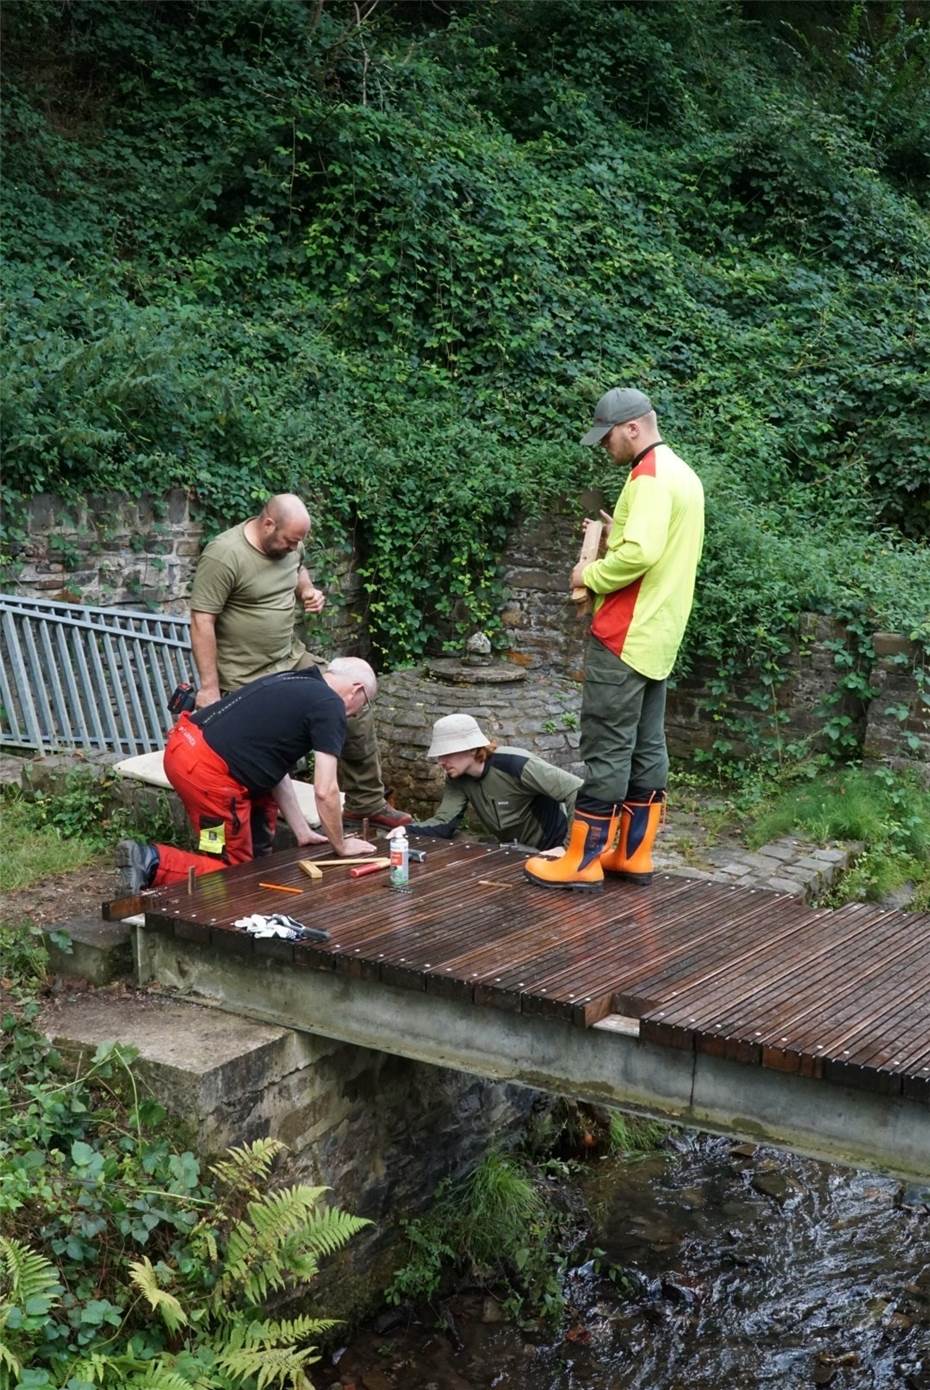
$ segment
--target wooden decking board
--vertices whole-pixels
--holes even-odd
[[[922,1041],[915,1041],[919,1035],[917,1024],[913,1030],[914,1046],[911,1046],[912,1037],[904,1038],[904,1045],[899,1050],[903,1055],[898,1058],[893,1069],[913,1071],[930,1070],[930,1048],[927,1039],[930,1028],[928,1021],[924,1016],[919,1025],[919,1030],[923,1035]],[[890,1070],[892,1064],[887,1064]]]
[[[618,1003],[622,1006],[635,1004],[634,993],[646,1006],[648,1011],[680,1000],[687,992],[711,978],[730,961],[740,958],[732,953],[739,949],[734,940],[738,928],[742,935],[741,946],[753,950],[769,939],[771,932],[771,905],[764,894],[743,897],[742,893],[737,897],[731,897],[724,918],[717,912],[717,924],[705,930],[702,940],[686,942],[685,947],[669,951],[660,967],[639,972],[632,987],[619,995]]]
[[[642,939],[624,929],[624,923],[611,923],[621,931],[621,946],[604,933],[601,944],[582,965],[548,974],[528,984],[527,988],[542,998],[568,999],[573,1002],[586,997],[606,986],[612,992],[614,1012],[623,1012],[635,1018],[648,1010],[651,1001],[645,998],[639,986],[642,966],[637,957],[642,952]],[[719,918],[719,908],[714,907],[707,918],[692,911],[682,923],[687,932],[677,954],[685,960],[694,960],[694,955],[708,951],[709,934],[705,934],[707,922]],[[714,939],[727,933],[716,928],[712,934]],[[617,1009],[617,999],[623,999],[623,1008]]]
[[[549,900],[555,895],[550,894],[545,901],[540,901],[538,917],[535,912],[529,922],[514,915],[513,909],[508,907],[508,928],[503,935],[489,929],[486,939],[469,944],[457,954],[449,954],[438,968],[429,972],[428,980],[441,988],[445,977],[456,971],[474,981],[495,977],[508,957],[530,958],[534,954],[551,951],[563,943],[567,932],[564,907]],[[592,907],[592,916],[574,924],[581,935],[597,921]]]
[[[443,942],[473,942],[476,936],[489,930],[505,932],[513,920],[513,914],[507,905],[496,898],[482,903],[482,916],[476,919],[476,892],[474,883],[460,884],[466,890],[464,900],[451,895],[445,886],[440,891],[422,892],[419,883],[402,895],[405,900],[396,906],[391,903],[382,904],[385,916],[372,924],[362,920],[333,926],[333,949],[356,952],[375,948],[388,959],[399,951],[408,957],[416,945],[426,945],[432,940],[436,941],[435,951],[441,950]]]
[[[580,983],[578,992],[585,992],[579,981],[595,955],[607,951],[616,962],[641,954],[644,938],[655,937],[656,925],[652,918],[644,925],[638,925],[635,910],[621,904],[620,914],[594,924],[586,924],[586,929],[580,934],[568,926],[563,926],[558,944],[551,950],[535,949],[510,970],[502,970],[498,982],[505,987],[545,988],[549,980],[554,981],[567,972]],[[695,911],[687,894],[667,891],[659,903],[668,914],[670,929],[685,915],[689,920]]]
[[[876,1030],[881,1029],[882,1010],[877,1009],[871,993],[867,988],[873,978],[882,977],[880,988],[887,982],[904,986],[914,965],[909,945],[898,940],[882,962],[868,972],[857,973],[845,986],[838,987],[822,1001],[813,1004],[799,1016],[790,1015],[780,1023],[782,1034],[789,1035],[795,1046],[807,1052],[826,1051],[837,1054],[844,1050],[851,1034],[859,1032],[864,1000],[868,1001],[869,1015]],[[770,1032],[763,1040],[775,1042],[781,1040],[776,1032]]]
[[[798,1020],[804,1020],[806,1012],[792,994],[798,971],[792,970],[779,978],[778,974],[771,975],[763,1001],[765,1007],[753,1009],[747,987],[751,987],[751,979],[736,972],[728,1003],[713,997],[702,1006],[694,999],[687,1001],[695,1012],[675,1010],[667,1012],[664,1022],[667,1027],[693,1028],[696,1049],[741,1060],[753,1060],[780,1070],[798,1070],[798,1065],[789,1055],[792,1049],[817,1056],[808,1033],[799,1032]],[[833,962],[822,963],[822,975],[806,984],[807,991],[831,999],[830,1007],[835,1013],[837,997],[836,974]],[[784,991],[784,998],[778,999],[779,990]],[[840,990],[840,997],[845,997],[846,990]],[[855,982],[850,988],[859,990]],[[791,1011],[786,1017],[786,1007]]]
[[[420,951],[440,953],[445,949],[453,949],[472,940],[478,931],[487,930],[490,923],[504,927],[509,919],[503,910],[487,911],[480,927],[475,921],[474,908],[457,905],[454,910],[443,906],[442,900],[429,905],[423,904],[419,911],[398,920],[393,917],[382,925],[380,930],[341,931],[332,948],[345,954],[367,952],[383,959],[411,959]]]
[[[321,908],[313,924],[324,926],[331,932],[331,940],[320,948],[327,956],[330,968],[355,973],[355,958],[369,955],[376,960],[387,959],[394,948],[412,948],[415,943],[422,943],[432,932],[440,942],[444,936],[455,936],[456,928],[473,935],[475,930],[474,912],[453,897],[450,911],[450,886],[462,884],[461,870],[462,858],[451,864],[440,864],[432,878],[422,877],[427,865],[411,865],[411,886],[401,894],[389,886],[386,873],[329,887],[325,883],[310,890],[319,896]],[[484,856],[483,851],[464,863],[478,873]]]
[[[287,851],[233,870],[197,879],[190,894],[184,884],[144,896],[145,928],[245,958],[273,961],[278,969],[327,969],[503,1010],[531,1012],[586,1027],[614,1009],[639,1014],[641,1039],[920,1100],[930,1101],[930,914],[907,914],[855,904],[835,912],[811,909],[787,895],[665,875],[637,888],[611,879],[600,894],[569,894],[538,889],[524,878],[522,854],[467,843],[448,845],[424,837],[427,862],[412,865],[408,891],[391,890],[386,873],[357,880],[335,867],[316,885],[298,871],[297,858],[330,858],[330,849]],[[249,912],[278,910],[332,933],[327,943],[253,939],[231,925]],[[257,887],[262,880],[303,889],[298,896]]]
[[[743,966],[734,963],[727,990],[706,994],[703,987],[693,988],[674,1003],[675,1022],[686,1016],[688,1022],[700,1027],[708,1017],[732,1031],[753,1027],[762,1042],[772,1040],[767,1028],[777,1029],[783,1027],[786,1001],[795,1012],[802,1007],[807,996],[822,998],[825,992],[834,993],[837,966],[832,954],[840,943],[852,940],[868,930],[867,924],[860,922],[825,945],[802,963],[783,956],[784,939],[771,943],[773,950],[760,953]],[[667,1005],[666,1014],[668,1021],[673,1021]]]
[[[913,1070],[927,1054],[927,1039],[930,1034],[930,1012],[928,1008],[928,991],[923,990],[914,1001],[903,1000],[903,1007],[911,1003],[911,1018],[904,1027],[899,1027],[890,1041],[887,1037],[890,1027],[886,1026],[882,1034],[865,1042],[856,1050],[850,1050],[850,1060],[859,1065],[863,1065],[882,1070]]]
[[[292,851],[284,851],[221,875],[211,876],[199,882],[208,882],[215,877],[231,878],[236,875],[237,891],[226,900],[224,913],[218,916],[218,925],[231,925],[236,918],[257,911],[286,911],[309,926],[323,926],[334,934],[365,922],[363,909],[378,903],[393,917],[419,910],[421,901],[413,894],[398,894],[388,886],[387,873],[356,880],[349,879],[349,870],[334,866],[324,869],[322,883],[311,883],[298,868]],[[425,896],[442,896],[444,878],[454,872],[455,864],[439,864],[429,878]],[[477,866],[486,853],[460,847],[457,863]],[[301,889],[301,894],[275,894],[273,890],[257,887],[263,880]],[[314,859],[330,857],[331,853],[325,846],[312,853],[301,849],[300,857]],[[414,886],[427,865],[412,864],[411,879]]]
[[[827,997],[835,997],[838,978],[848,977],[848,952],[876,940],[876,934],[893,935],[883,922],[883,914],[876,912],[841,921],[823,922],[820,942],[810,955],[793,962],[780,978],[776,978],[752,999],[752,1017],[754,1025],[766,1040],[772,1036],[768,1029],[778,1030],[785,1022],[793,1021],[799,1023],[809,1007],[809,1001]],[[787,1020],[784,1013],[786,1001],[790,1001],[791,1014]]]
[[[795,911],[777,924],[773,922],[768,904],[762,902],[744,929],[747,940],[745,948],[727,956],[718,953],[700,969],[681,982],[678,990],[668,992],[665,1006],[649,1010],[649,1016],[655,1024],[664,1023],[668,1026],[682,1026],[682,1020],[692,1017],[695,1007],[695,997],[712,997],[714,989],[727,991],[739,985],[742,971],[756,959],[766,964],[783,950],[786,943],[808,928],[814,911]]]
[[[790,1032],[781,1038],[779,1046],[766,1046],[763,1051],[763,1064],[780,1070],[799,1071],[803,1074],[823,1075],[826,1061],[834,1065],[849,1063],[855,1071],[863,1070],[850,1049],[843,1049],[835,1038],[819,1037],[817,1041],[801,1036],[791,1036]],[[857,1024],[852,1022],[840,1042],[852,1041],[863,1032],[876,1026],[870,1018]],[[925,994],[926,985],[916,987],[902,998],[905,1005],[913,998],[919,1001]],[[907,979],[907,964],[904,960],[900,966],[900,979]],[[879,1069],[873,1065],[867,1068],[868,1074],[875,1077]],[[854,1084],[869,1085],[868,1081],[856,1078]],[[848,1057],[842,1056],[844,1050],[852,1054]],[[856,1004],[861,1005],[861,993]]]
[[[658,1012],[660,1008],[665,1012],[685,1006],[694,992],[702,993],[707,987],[704,982],[715,980],[734,958],[734,936],[738,928],[744,949],[759,951],[764,932],[769,930],[769,914],[765,904],[747,905],[742,911],[735,911],[733,922],[734,932],[716,930],[697,951],[680,954],[660,973],[638,979],[617,996],[620,1006],[639,1004],[638,1012],[642,1014]]]
[[[740,955],[733,955],[723,967],[716,970],[714,988],[710,977],[704,976],[668,998],[664,1011],[665,1017],[686,1018],[697,1025],[709,1016],[720,1021],[721,1009],[744,1010],[753,996],[758,996],[763,1007],[766,993],[773,992],[780,1005],[783,1001],[783,981],[789,977],[793,984],[798,969],[796,953],[797,939],[818,922],[822,914],[812,909],[794,914],[792,919],[779,925],[777,936],[771,936],[774,927],[770,917],[764,916],[751,948]]]
[[[470,922],[463,920],[462,929],[450,936],[443,936],[442,923],[436,923],[429,929],[425,929],[406,942],[394,936],[388,941],[380,941],[378,955],[384,971],[394,967],[417,971],[424,978],[424,988],[449,961],[466,957],[474,948],[475,928],[473,915]],[[506,952],[508,941],[504,928],[510,919],[502,917],[497,922],[493,919],[482,924],[482,930],[494,931],[499,930],[501,934],[497,950]],[[446,973],[462,982],[465,978],[460,970],[453,968]]]
[[[645,949],[663,957],[670,952],[685,949],[693,942],[703,914],[701,909],[695,907],[696,898],[693,892],[669,892],[664,884],[660,887],[666,891],[667,917],[661,917],[663,899],[658,900],[655,912],[650,912],[646,921],[637,918],[635,908],[599,923],[598,936],[613,943],[614,959],[622,966],[624,960],[629,961],[637,979],[642,967],[642,956]],[[567,968],[577,968],[579,960],[571,954],[573,938],[566,929],[564,949],[559,959],[542,957],[539,962],[522,960],[501,976],[500,983],[506,987],[516,985],[526,987],[529,976],[541,983]],[[592,932],[585,940],[586,947],[595,947],[597,938]],[[590,948],[579,958],[583,963],[590,957]],[[664,948],[662,944],[667,938],[677,943]],[[716,909],[712,905],[707,912],[713,914]]]
[[[898,961],[888,960],[882,983],[883,990],[896,988],[895,993],[876,1000],[860,991],[824,1030],[820,1043],[823,1048],[837,1054],[848,1055],[857,1061],[878,1065],[878,1059],[889,1051],[900,1052],[911,1034],[901,1028],[900,1021],[906,1010],[912,1011],[916,1006],[918,1017],[913,1026],[913,1035],[918,1037],[921,1031],[930,1029],[930,1021],[926,1008],[928,980],[913,982],[913,963],[908,946],[900,945]],[[920,1004],[924,1005],[922,1018]],[[860,986],[868,982],[862,979]]]
[[[504,1008],[512,1008],[511,997],[514,993],[526,996],[529,980],[539,972],[546,973],[557,967],[578,971],[579,962],[586,959],[591,949],[591,943],[606,932],[614,939],[623,937],[633,914],[639,909],[630,905],[630,898],[619,884],[599,895],[586,894],[584,903],[568,911],[564,896],[550,890],[538,890],[527,884],[528,891],[540,899],[556,929],[556,941],[552,943],[551,933],[545,942],[530,935],[532,943],[512,966],[504,962],[475,980],[476,999],[492,1008],[499,999]],[[657,902],[670,902],[678,897],[674,883],[657,885]],[[608,913],[620,910],[620,919],[608,917]]]

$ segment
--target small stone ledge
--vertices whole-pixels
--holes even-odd
[[[41,1021],[42,1030],[64,1053],[94,1052],[101,1043],[112,1041],[138,1049],[139,1057],[134,1070],[158,1101],[169,1111],[196,1127],[198,1149],[206,1154],[275,1131],[274,1117],[282,1085],[288,1088],[289,1079],[332,1051],[337,1044],[289,1029],[255,1022],[226,1013],[149,994],[116,994],[100,992],[65,998],[47,1010]]]
[[[129,923],[105,921],[98,917],[86,916],[43,927],[52,973],[68,979],[82,979],[94,985],[106,985],[117,979],[130,976],[133,971],[133,931]],[[65,949],[52,938],[62,933],[70,939],[71,949]]]
[[[701,869],[689,863],[681,863],[673,845],[660,858],[660,867],[666,871],[749,887],[759,887],[804,898],[812,902],[828,889],[862,848],[858,843],[820,847],[788,838],[780,838],[752,851],[732,844],[722,849],[709,849],[702,854],[709,867]]]

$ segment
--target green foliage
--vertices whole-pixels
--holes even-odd
[[[284,1146],[266,1139],[229,1152],[207,1175],[157,1102],[141,1094],[132,1069],[134,1051],[103,1043],[89,1061],[74,1068],[28,1025],[36,1005],[26,1002],[3,1020],[0,1048],[0,1288],[0,1389],[22,1384],[37,1390],[102,1384],[117,1390],[260,1390],[263,1386],[311,1387],[305,1370],[314,1360],[312,1341],[334,1324],[302,1313],[288,1319],[268,1316],[267,1299],[304,1297],[322,1257],[339,1249],[367,1222],[319,1204],[325,1189],[278,1185],[273,1170]]]
[[[700,470],[708,488],[708,543],[685,660],[717,660],[723,691],[737,674],[758,671],[759,747],[778,739],[777,673],[805,608],[928,639],[925,588],[930,501],[927,453],[930,242],[926,199],[928,26],[896,4],[793,8],[786,24],[766,6],[746,15],[727,3],[600,4],[595,34],[585,0],[504,0],[451,7],[381,6],[361,26],[347,4],[254,6],[235,0],[115,6],[105,0],[21,0],[6,16],[5,199],[8,356],[3,497],[11,550],[22,542],[22,501],[33,492],[189,487],[212,525],[246,515],[269,490],[296,489],[311,498],[324,541],[354,530],[370,626],[383,663],[401,664],[477,625],[496,632],[501,598],[496,562],[511,517],[589,482],[593,456],[575,445],[600,390],[617,379],[635,381],[653,394],[667,438]],[[723,695],[715,710],[726,755],[728,713]],[[836,724],[837,752],[844,753],[849,726]],[[642,71],[662,73],[644,95]]]
[[[557,1276],[558,1261],[554,1251],[559,1222],[537,1180],[513,1159],[493,1152],[463,1182],[442,1184],[429,1215],[403,1225],[408,1245],[408,1261],[397,1271],[385,1294],[390,1303],[434,1298],[450,1270],[467,1271],[486,1285],[503,1289],[510,1312],[518,1312],[525,1304],[547,1316],[556,1316],[562,1307]]]
[[[918,860],[930,861],[930,792],[922,788],[916,778],[897,775],[885,768],[872,771],[850,768],[835,772],[822,772],[813,779],[789,789],[757,815],[749,837],[750,843],[757,846],[779,836],[797,832],[821,843],[831,840],[861,840],[867,843],[884,845]]]
[[[44,936],[29,919],[12,919],[7,921],[0,920],[0,975],[17,994],[33,991],[45,978],[48,955]]]

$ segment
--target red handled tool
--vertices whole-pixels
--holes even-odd
[[[378,861],[349,869],[349,877],[355,879],[380,871],[389,867],[387,861]]]

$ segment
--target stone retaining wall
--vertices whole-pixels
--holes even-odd
[[[29,503],[26,524],[27,539],[17,557],[18,566],[13,587],[17,593],[104,606],[160,608],[181,613],[201,546],[202,526],[191,514],[189,498],[176,488],[163,497],[106,493],[89,496],[82,503],[68,504],[52,494],[36,494]]]
[[[12,566],[12,577],[3,581],[17,594],[95,605],[186,613],[193,576],[204,539],[204,527],[194,502],[185,492],[175,488],[163,496],[130,497],[121,493],[98,494],[72,505],[51,494],[38,494],[30,500],[26,521],[27,537]],[[306,619],[304,636],[309,648],[323,655],[347,654],[366,655],[370,647],[360,608],[360,593],[353,537],[347,536],[343,543],[326,547],[310,544],[307,564],[329,599],[322,616]]]
[[[862,755],[868,760],[886,763],[898,767],[913,766],[916,759],[921,765],[926,781],[930,786],[930,673],[916,644],[896,634],[876,633],[873,639],[876,660],[871,675],[871,686],[876,693],[869,706]]]
[[[185,611],[204,529],[190,498],[178,489],[162,497],[101,493],[74,507],[49,494],[38,494],[30,503],[25,541],[12,586],[15,592],[96,604]],[[578,746],[556,738],[562,718],[576,715],[580,698],[570,685],[581,676],[587,620],[568,599],[565,577],[579,549],[581,518],[596,515],[605,498],[593,492],[551,507],[544,518],[526,519],[515,526],[502,559],[506,595],[502,616],[511,659],[541,680],[560,679],[554,707],[524,710],[526,725],[509,723],[511,737],[560,761],[560,754]],[[670,691],[668,725],[670,747],[676,756],[688,757],[695,748],[709,749],[720,735],[730,739],[734,755],[745,755],[778,732],[786,743],[808,736],[816,746],[839,675],[833,644],[842,640],[842,628],[830,619],[806,614],[771,708],[759,708],[757,687],[749,679],[726,690],[726,709],[720,710],[716,671],[704,662]],[[902,765],[930,763],[930,710],[917,669],[917,646],[894,634],[876,634],[875,698],[868,708],[849,698],[829,710],[850,719],[848,729],[869,758]],[[353,536],[347,535],[342,544],[310,550],[309,565],[330,600],[321,617],[307,620],[304,636],[310,649],[324,655],[370,653]],[[412,797],[431,798],[438,779],[412,767],[417,757],[390,751],[390,780]],[[382,714],[383,737],[400,746],[417,723],[392,723]],[[472,708],[467,701],[435,706],[433,689],[413,713],[435,707],[431,719],[451,708]],[[733,737],[732,725],[743,720],[756,727],[758,738]],[[389,685],[381,709],[399,708]],[[504,706],[497,698],[487,717]]]

